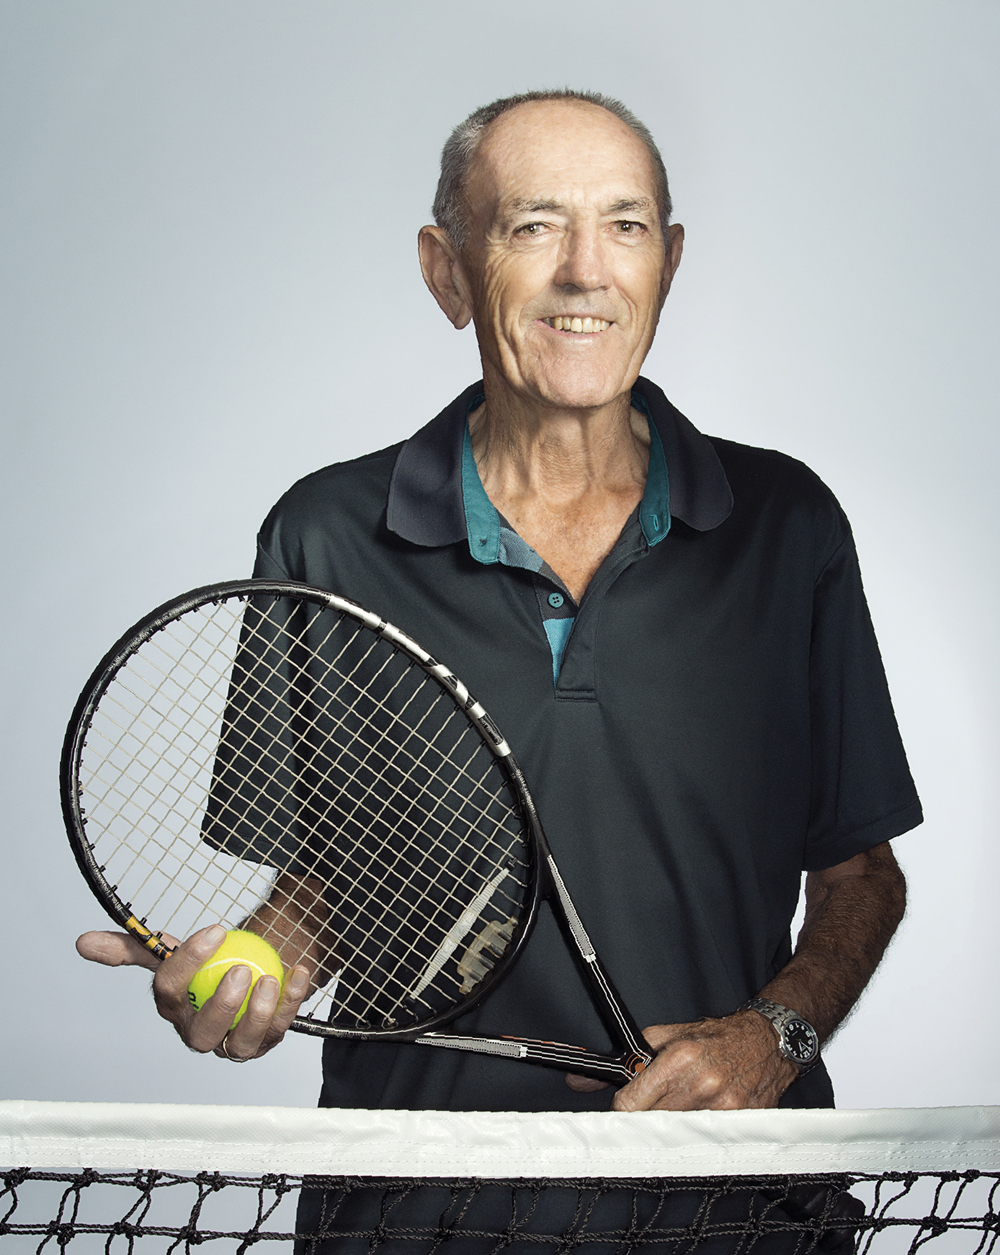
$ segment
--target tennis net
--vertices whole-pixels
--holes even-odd
[[[587,1252],[591,1255],[646,1251],[677,1255],[894,1254],[929,1249],[935,1255],[969,1255],[994,1251],[1000,1234],[1000,1107],[864,1111],[769,1111],[670,1113],[454,1113],[0,1101],[0,1245],[4,1255],[30,1252],[247,1252],[254,1249],[336,1255],[378,1251],[387,1255]]]

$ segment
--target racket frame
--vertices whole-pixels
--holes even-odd
[[[521,769],[499,728],[461,680],[405,633],[381,617],[344,597],[293,581],[241,580],[203,586],[169,601],[146,615],[124,634],[98,663],[77,701],[66,732],[60,763],[60,791],[63,815],[73,852],[84,879],[109,916],[161,961],[174,952],[144,918],[139,918],[102,873],[87,833],[79,779],[82,757],[91,721],[106,690],[139,647],[180,616],[207,604],[256,597],[296,597],[347,617],[364,626],[416,664],[445,691],[478,732],[499,765],[527,831],[529,881],[526,902],[508,948],[474,990],[461,1001],[407,1029],[377,1028],[347,1029],[299,1015],[290,1027],[310,1035],[342,1039],[404,1042],[524,1060],[624,1085],[652,1062],[652,1053],[601,963],[558,870]],[[606,1054],[563,1043],[516,1037],[494,1037],[438,1031],[479,1006],[498,986],[518,960],[531,935],[543,900],[548,902],[587,991],[612,1044],[612,1053]]]

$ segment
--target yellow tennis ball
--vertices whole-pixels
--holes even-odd
[[[233,966],[242,965],[250,969],[252,980],[246,996],[230,1027],[237,1025],[246,1010],[251,992],[262,975],[271,975],[278,979],[280,986],[283,982],[284,971],[279,955],[269,943],[254,933],[242,930],[229,930],[224,941],[212,957],[197,970],[188,986],[188,996],[193,1006],[200,1009],[215,992],[224,974]]]

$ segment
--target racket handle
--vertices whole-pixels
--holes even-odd
[[[628,1083],[652,1062],[653,1055],[645,1051],[634,1051],[615,1056],[605,1055],[563,1043],[513,1037],[487,1038],[438,1033],[425,1033],[414,1039],[417,1044],[439,1046],[461,1051],[486,1054],[522,1060],[621,1086]]]

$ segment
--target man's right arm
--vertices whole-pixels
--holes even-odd
[[[229,1028],[245,998],[252,974],[245,966],[234,966],[224,975],[214,995],[197,1011],[189,1001],[188,986],[197,969],[210,959],[225,938],[225,928],[218,924],[198,931],[184,941],[163,935],[175,952],[162,963],[129,934],[99,931],[84,933],[77,941],[77,951],[86,959],[110,966],[142,966],[154,972],[153,993],[159,1015],[171,1023],[188,1047],[200,1053],[213,1052],[238,1061],[260,1057],[280,1042],[305,998],[330,977],[317,960],[325,912],[317,881],[280,874],[268,899],[241,925],[263,936],[279,953],[287,970],[282,988],[272,976],[262,976],[254,987],[245,1013],[236,1027]]]

